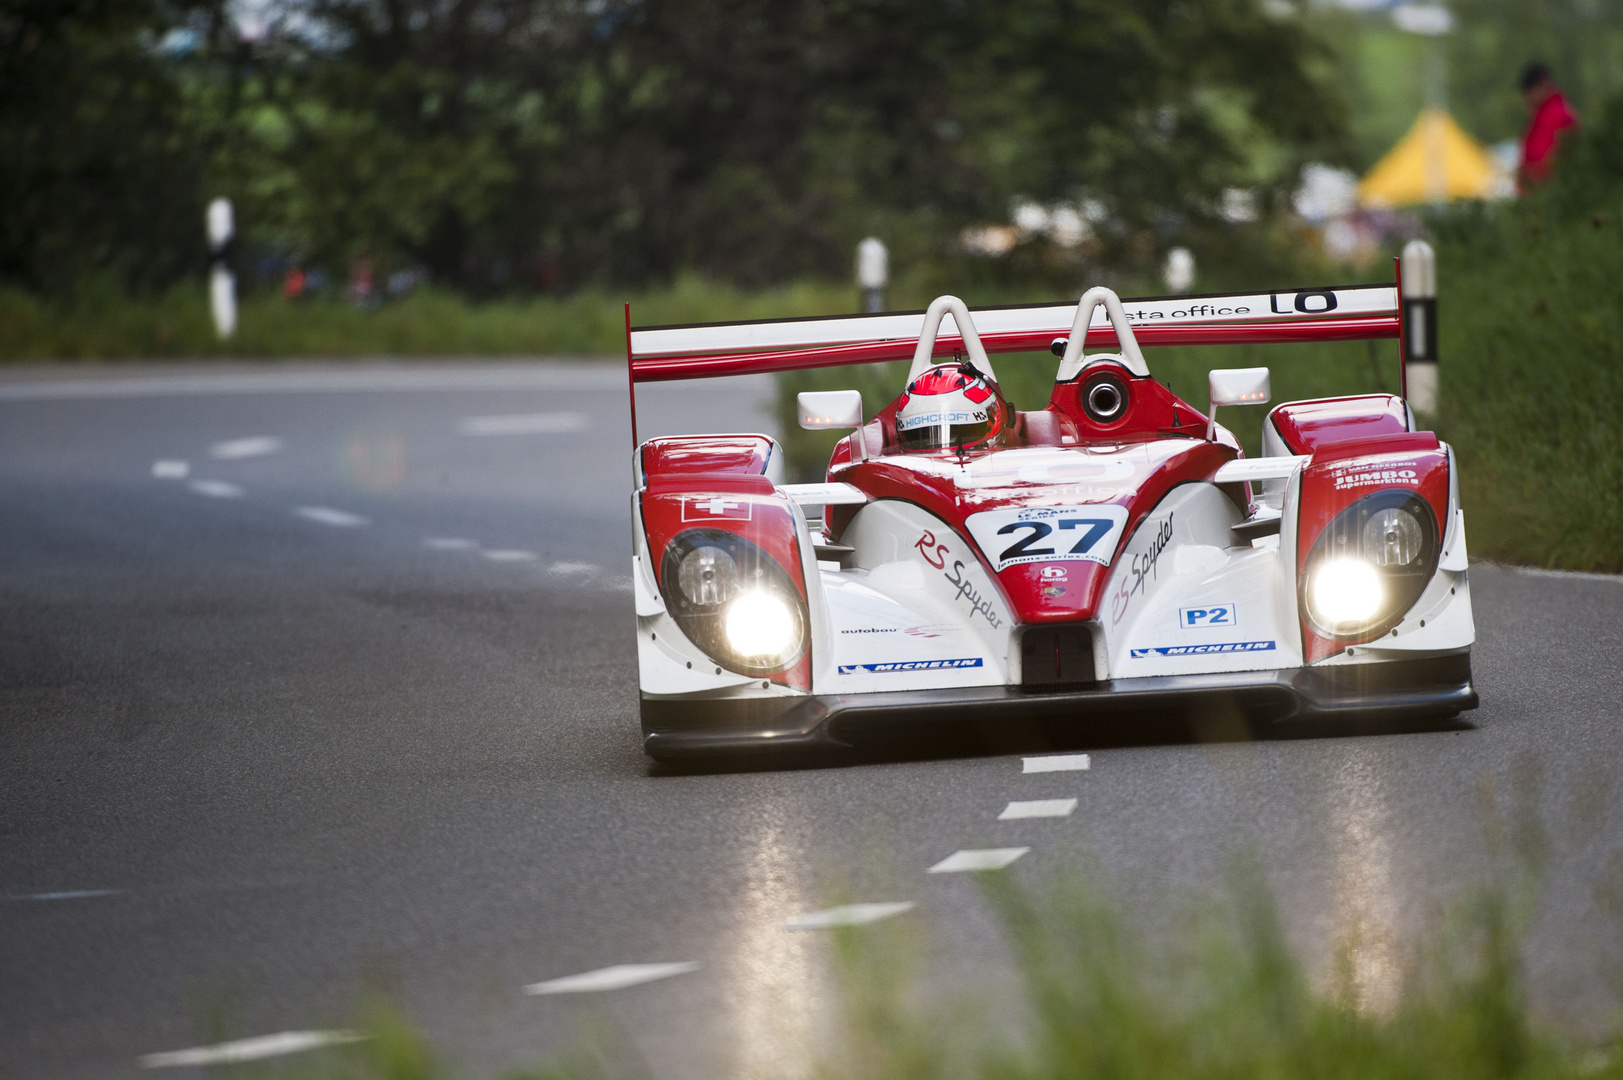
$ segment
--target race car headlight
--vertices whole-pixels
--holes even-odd
[[[1435,517],[1428,503],[1410,490],[1387,490],[1368,495],[1342,510],[1317,539],[1304,565],[1301,592],[1308,621],[1321,635],[1339,639],[1367,639],[1386,632],[1412,607],[1437,569],[1438,535]]]
[[[1310,580],[1311,605],[1322,621],[1335,627],[1367,625],[1380,612],[1383,601],[1383,590],[1379,574],[1371,564],[1356,558],[1342,558],[1328,561],[1318,568]]]
[[[726,606],[725,633],[729,646],[740,656],[775,659],[784,655],[795,642],[797,629],[793,613],[785,601],[765,590],[743,593]]]
[[[782,566],[756,544],[735,533],[713,529],[691,529],[673,538],[663,555],[661,579],[669,611],[688,638],[720,666],[753,676],[785,670],[800,659],[807,644],[809,619],[798,589]]]
[[[726,549],[707,544],[689,551],[679,564],[677,580],[684,597],[699,606],[721,604],[731,598],[738,590],[738,565]]]
[[[1423,531],[1419,522],[1410,511],[1398,508],[1388,508],[1373,513],[1363,525],[1362,548],[1367,558],[1378,567],[1406,566],[1419,556],[1423,543]]]

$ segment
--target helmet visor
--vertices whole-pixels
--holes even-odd
[[[902,421],[910,426],[898,426],[898,441],[905,450],[923,450],[952,449],[974,447],[987,440],[995,429],[995,406],[970,412],[945,412],[908,418]]]

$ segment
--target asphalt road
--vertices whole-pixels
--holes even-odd
[[[1175,728],[1094,724],[1057,746],[1030,732],[964,731],[821,767],[678,773],[653,767],[640,753],[628,557],[629,436],[621,371],[609,365],[15,370],[0,373],[0,1076],[67,1078],[135,1075],[141,1056],[245,1037],[348,1026],[369,992],[396,1000],[467,1075],[490,1075],[559,1054],[593,1016],[658,1078],[720,1077],[794,1065],[827,998],[824,937],[778,926],[839,899],[915,902],[938,991],[1003,997],[1009,989],[997,936],[972,875],[924,873],[959,848],[1030,847],[1010,872],[1031,883],[1086,867],[1147,922],[1170,921],[1252,857],[1279,899],[1290,937],[1322,974],[1337,943],[1354,942],[1354,976],[1371,1003],[1391,998],[1408,952],[1473,885],[1515,877],[1519,836],[1543,835],[1527,953],[1542,1014],[1583,1029],[1611,1021],[1623,952],[1606,902],[1623,880],[1622,579],[1473,568],[1480,708],[1463,725],[1253,741],[1222,716]],[[644,391],[643,430],[765,429],[769,382],[745,381]],[[524,986],[616,964],[699,964],[661,981],[593,995],[526,995]],[[1078,798],[1071,817],[998,821],[1009,800]],[[1089,771],[1023,773],[1022,754],[1087,750]]]

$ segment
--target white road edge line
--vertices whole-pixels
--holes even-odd
[[[494,562],[507,562],[511,563],[536,561],[538,557],[534,552],[518,549],[488,549],[480,552],[483,557]]]
[[[338,509],[316,506],[301,506],[294,509],[295,514],[306,519],[333,527],[350,528],[368,525],[368,518]]]
[[[47,379],[23,382],[0,381],[0,402],[169,396],[354,392],[494,392],[539,390],[549,392],[625,392],[625,371],[596,362],[566,363],[537,357],[525,362],[472,366],[460,363],[449,369],[423,368],[409,365],[362,369],[219,373],[161,377]],[[713,393],[713,383],[707,380],[661,383],[661,391]],[[763,375],[744,379],[769,379]]]
[[[241,1063],[330,1046],[352,1043],[369,1038],[366,1034],[353,1031],[337,1030],[333,1031],[289,1031],[182,1050],[145,1054],[138,1060],[141,1068],[157,1068]]]
[[[1623,575],[1592,572],[1562,570],[1534,567],[1527,567],[1504,564],[1492,564],[1522,576],[1564,579],[1575,581],[1594,580],[1603,580],[1615,583],[1623,583]]]
[[[1078,804],[1078,798],[1017,801],[1010,801],[997,818],[1001,821],[1040,818],[1059,818],[1071,816]]]
[[[580,413],[542,413],[534,414],[481,416],[464,418],[459,424],[458,430],[461,434],[469,436],[488,436],[567,433],[585,430],[589,425],[588,416]]]
[[[452,537],[426,537],[423,541],[424,545],[430,549],[448,551],[475,550],[478,546],[478,542],[472,539]]]
[[[974,849],[961,850],[928,868],[927,873],[977,872],[1003,869],[1030,851],[1029,847]]]
[[[184,479],[189,475],[190,467],[188,461],[173,459],[161,459],[153,462],[151,473],[152,477],[158,479]]]
[[[780,924],[780,928],[787,931],[816,930],[828,929],[837,927],[866,925],[913,909],[916,905],[912,901],[900,902],[871,902],[843,905],[802,915]]]
[[[281,439],[273,436],[250,436],[218,442],[212,445],[209,452],[212,457],[223,460],[235,460],[281,452],[284,445]]]
[[[200,495],[213,498],[242,498],[246,493],[245,489],[237,485],[222,481],[202,479],[195,479],[190,481],[188,485],[189,489]]]
[[[1023,758],[1022,772],[1027,774],[1063,771],[1086,771],[1090,769],[1090,759],[1088,754],[1072,754],[1068,755],[1051,755]]]
[[[576,993],[601,992],[625,988],[697,971],[702,966],[696,962],[622,964],[536,983],[524,987],[524,992],[533,995],[546,995]]]

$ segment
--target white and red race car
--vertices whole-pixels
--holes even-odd
[[[1389,717],[1447,716],[1477,706],[1469,664],[1474,634],[1457,469],[1451,448],[1417,426],[1405,399],[1385,393],[1279,404],[1264,421],[1261,458],[1245,459],[1234,436],[1212,418],[1217,406],[1268,401],[1268,368],[1213,370],[1205,415],[1151,377],[1140,345],[1400,338],[1404,323],[1395,286],[1123,302],[1101,287],[1072,304],[975,310],[944,296],[921,313],[632,330],[626,313],[635,442],[635,386],[644,382],[913,358],[905,392],[870,419],[856,390],[801,394],[802,426],[854,429],[834,450],[824,484],[785,484],[781,447],[764,434],[657,437],[636,445],[633,565],[644,749],[658,760],[774,748],[848,745],[869,728],[970,716],[1059,722],[1086,714],[1185,709],[1219,698],[1273,721],[1373,713]],[[1052,348],[1061,358],[1047,409],[1019,413],[1001,399],[989,354]],[[1087,356],[1084,345],[1117,350]]]

